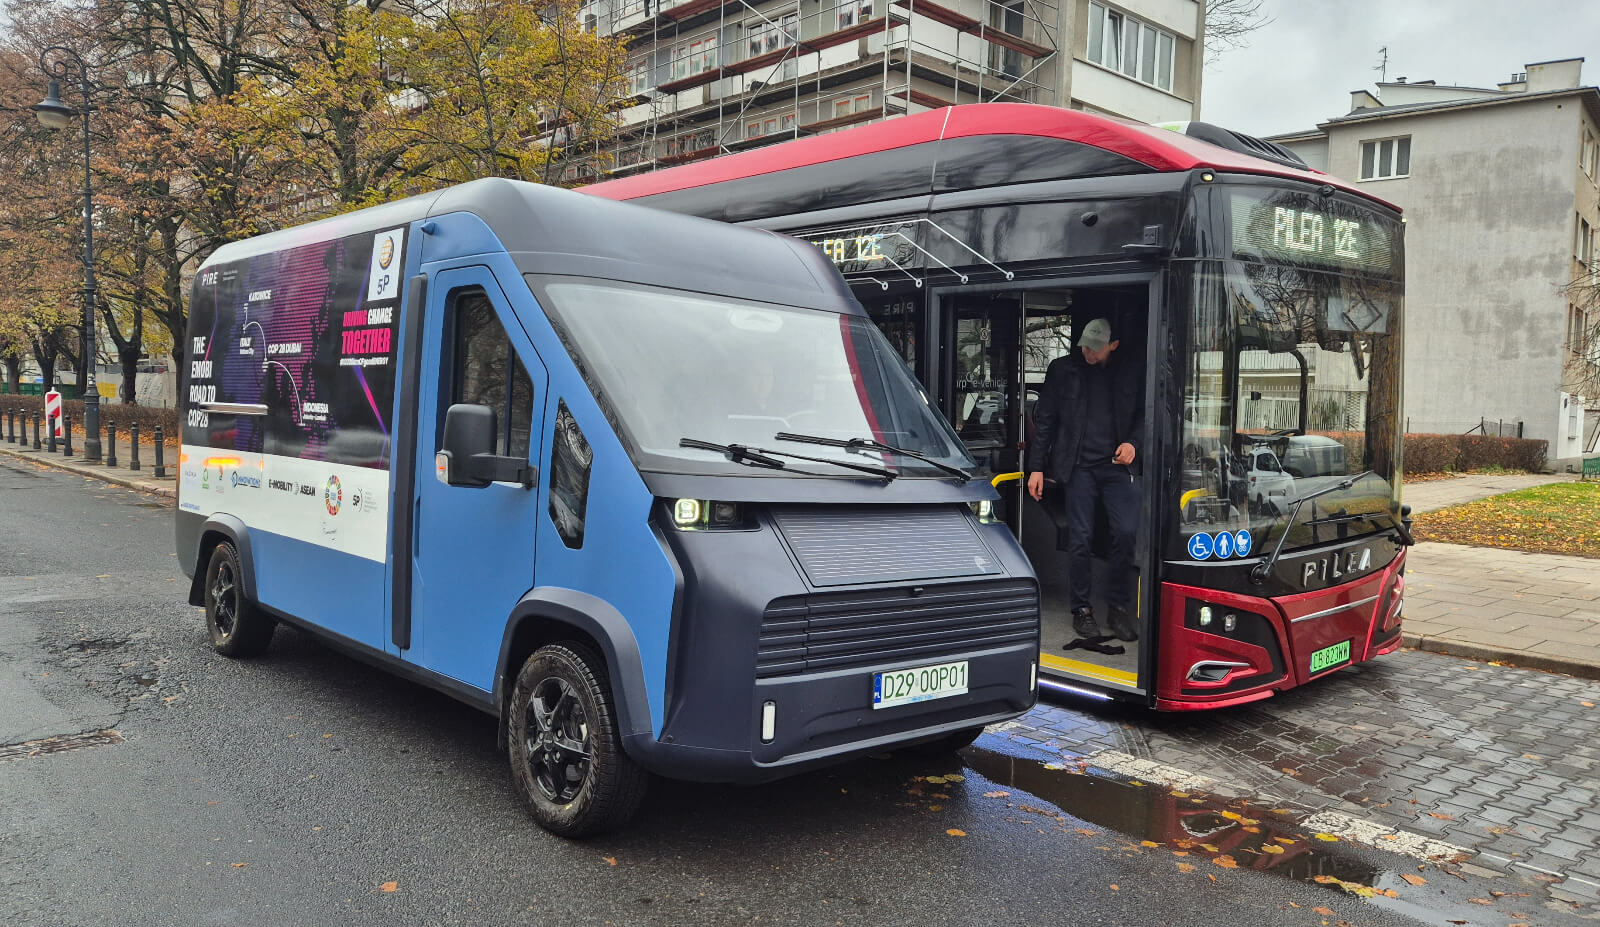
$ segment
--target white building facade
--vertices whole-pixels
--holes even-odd
[[[627,0],[595,0],[583,10],[587,28],[629,38],[629,105],[621,112],[622,131],[596,165],[595,178],[692,162],[717,155],[959,103],[999,101],[1044,103],[1153,122],[1193,120],[1199,99],[1204,36],[1204,3],[1197,0]]]
[[[1581,84],[1582,58],[1532,64],[1493,90],[1400,81],[1379,84],[1379,93],[1354,92],[1351,113],[1321,123],[1316,130],[1271,139],[1296,152],[1313,167],[1363,185],[1370,193],[1401,206],[1406,216],[1405,414],[1409,433],[1465,433],[1489,423],[1489,431],[1549,440],[1552,461],[1575,458],[1589,448],[1600,417],[1600,396],[1577,395],[1574,377],[1600,362],[1591,336],[1599,320],[1581,292],[1600,266],[1600,128],[1600,90]]]

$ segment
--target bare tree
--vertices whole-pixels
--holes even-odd
[[[1261,12],[1266,0],[1206,0],[1205,19],[1205,49],[1207,62],[1217,61],[1226,50],[1246,47],[1249,43],[1249,34],[1273,22],[1273,18]]]

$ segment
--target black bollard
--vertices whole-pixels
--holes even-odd
[[[73,457],[72,430],[72,422],[70,416],[64,415],[62,419],[63,423],[64,445],[63,456],[68,457]]]
[[[140,470],[139,425],[135,422],[129,425],[131,447],[130,454],[129,469],[133,471]]]
[[[33,414],[33,449],[37,451],[42,448],[41,433],[41,428],[42,412],[37,412]]]
[[[164,461],[164,431],[162,426],[158,424],[155,430],[155,454],[154,475],[158,478],[166,477]]]
[[[9,428],[8,443],[16,443],[15,409],[7,409],[7,419]]]
[[[57,423],[59,416],[54,417],[47,417],[46,423],[47,451],[50,453],[56,453],[58,449],[56,435]]]
[[[114,421],[107,420],[106,424],[107,430],[107,435],[105,459],[105,466],[110,467],[117,467],[116,446],[116,427]]]

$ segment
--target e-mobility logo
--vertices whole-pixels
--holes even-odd
[[[342,488],[339,478],[335,475],[329,477],[324,487],[324,501],[329,516],[338,515],[342,504]]]

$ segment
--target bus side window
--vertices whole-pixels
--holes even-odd
[[[486,294],[481,289],[473,288],[454,293],[453,383],[448,405],[458,403],[485,405],[494,412],[496,427],[496,454],[526,458],[530,449],[533,394],[531,379],[511,347],[507,334]]]

